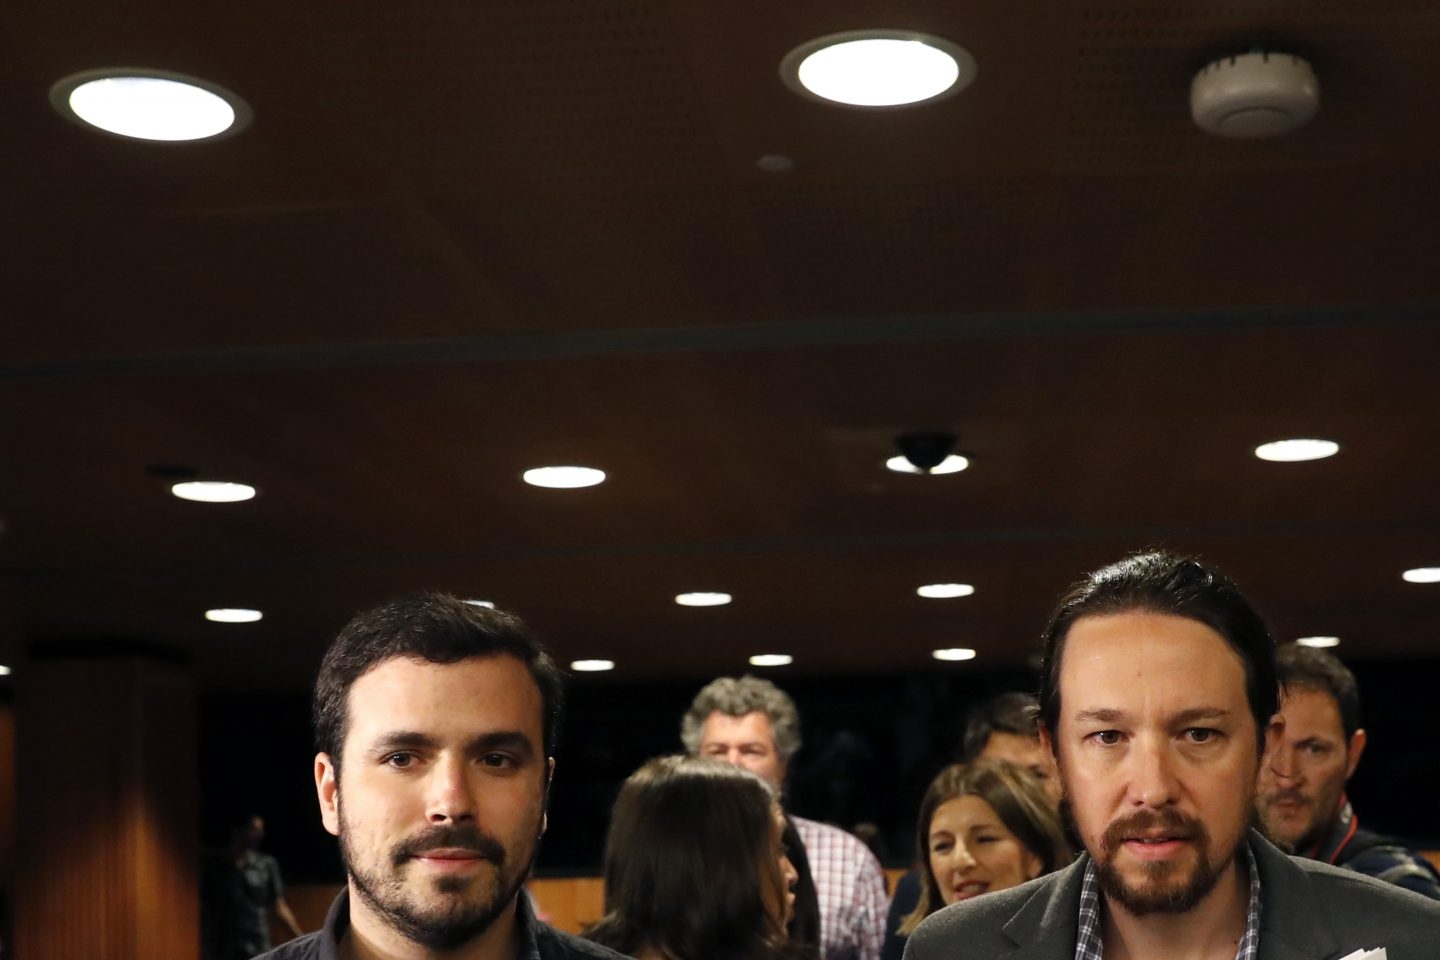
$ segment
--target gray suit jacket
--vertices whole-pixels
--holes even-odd
[[[1285,855],[1253,831],[1250,836],[1262,883],[1262,909],[1258,960],[1335,960],[1361,948],[1386,947],[1389,960],[1435,960],[1440,957],[1440,904],[1414,893],[1353,872]],[[1085,858],[1066,869],[1015,888],[985,895],[946,908],[928,917],[910,937],[904,957],[911,960],[1074,960],[1078,923],[1078,906]]]

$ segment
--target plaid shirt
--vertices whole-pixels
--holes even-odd
[[[1093,859],[1087,859],[1082,881],[1079,909],[1079,921],[1075,960],[1103,960],[1103,945],[1101,936],[1099,886]],[[1249,844],[1243,844],[1249,876],[1249,896],[1245,927],[1234,960],[1256,960],[1258,953],[1261,901],[1261,884],[1255,858]]]
[[[859,839],[837,827],[791,816],[804,845],[816,891],[820,913],[821,953],[824,960],[879,960],[884,939],[888,902],[883,873],[876,857]]]

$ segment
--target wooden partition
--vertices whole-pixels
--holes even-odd
[[[195,699],[187,670],[170,663],[130,656],[119,658],[66,658],[31,662],[17,688],[16,713],[18,813],[17,874],[24,878],[16,891],[14,956],[20,960],[193,960],[199,953]]]

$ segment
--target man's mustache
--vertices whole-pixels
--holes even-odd
[[[446,825],[432,827],[408,838],[392,848],[392,862],[397,866],[437,849],[460,850],[474,853],[477,857],[492,861],[498,866],[504,863],[506,856],[505,850],[498,840],[482,832],[474,825]]]
[[[1161,833],[1178,838],[1199,841],[1203,847],[1208,841],[1208,832],[1202,822],[1173,809],[1167,809],[1160,811],[1144,810],[1115,821],[1108,826],[1101,839],[1102,850],[1108,855],[1113,855],[1127,839],[1149,834]]]

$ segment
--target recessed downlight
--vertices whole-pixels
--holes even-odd
[[[721,592],[689,592],[676,595],[674,599],[678,605],[694,607],[701,607],[720,606],[732,603],[732,594]]]
[[[972,584],[960,583],[934,583],[920,586],[915,590],[918,596],[929,599],[946,599],[966,597],[974,594],[975,590]]]
[[[0,665],[0,676],[6,676],[10,675],[12,671],[10,667],[6,665]]]
[[[469,605],[491,609],[495,609],[496,606],[494,602],[486,600],[474,599],[466,599],[463,602]]]
[[[252,115],[249,106],[237,94],[206,80],[167,71],[135,68],[107,68],[80,72],[66,77],[52,86],[50,93],[51,104],[66,118],[120,137],[148,141],[173,142],[210,140],[235,134],[248,125]]]
[[[526,483],[535,486],[556,489],[573,489],[594,486],[606,481],[606,473],[602,470],[590,467],[569,465],[571,466],[548,466],[529,469],[524,472],[523,478]]]
[[[932,657],[937,660],[950,662],[967,661],[975,658],[977,654],[975,650],[970,648],[944,648],[932,651]]]
[[[793,663],[793,656],[785,654],[757,654],[748,658],[749,665],[760,667],[767,667],[784,666]]]
[[[937,465],[929,470],[923,470],[912,463],[904,456],[898,455],[885,460],[885,467],[892,472],[911,474],[940,475],[954,474],[966,470],[970,465],[969,458],[956,454],[949,454]]]
[[[1339,444],[1332,440],[1309,438],[1296,438],[1267,442],[1256,447],[1254,453],[1260,459],[1275,462],[1300,462],[1328,458],[1339,452]]]
[[[606,659],[582,659],[573,661],[570,665],[571,669],[580,672],[603,672],[613,670],[615,666],[614,661]]]
[[[197,502],[218,503],[226,503],[247,501],[255,497],[257,493],[256,488],[247,484],[224,481],[186,481],[172,485],[171,493],[178,498]]]
[[[1402,578],[1407,582],[1419,584],[1440,583],[1440,567],[1420,567],[1406,570],[1402,573]]]
[[[793,90],[807,97],[850,106],[877,108],[894,107],[932,101],[955,94],[974,80],[978,68],[971,53],[943,38],[908,30],[873,29],[837,33],[817,38],[795,48],[782,60],[780,71],[783,82]]]
[[[263,613],[259,609],[241,608],[215,608],[205,611],[205,618],[209,621],[220,623],[248,623],[260,621],[263,617]]]
[[[1297,638],[1296,643],[1303,646],[1315,648],[1331,648],[1339,645],[1341,641],[1338,636],[1320,635]]]

